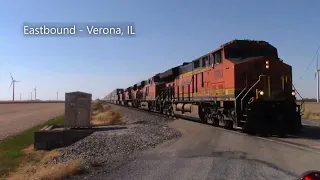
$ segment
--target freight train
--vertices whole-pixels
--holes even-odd
[[[172,68],[164,72],[157,74],[126,89],[116,89],[104,98],[109,102],[121,105],[148,110],[168,115],[195,119],[216,126],[223,126],[228,129],[239,129],[248,134],[255,135],[257,134],[267,136],[271,134],[276,134],[282,136],[287,134],[299,132],[302,126],[301,121],[302,112],[301,105],[296,103],[296,91],[292,83],[292,67],[279,58],[277,49],[266,41],[246,40],[232,40],[213,51],[198,58],[190,62],[185,62],[181,65]]]

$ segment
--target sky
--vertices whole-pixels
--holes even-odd
[[[33,0],[0,0],[0,100],[12,100],[12,93],[10,71],[16,80],[21,80],[16,85],[15,95],[18,100],[21,92],[22,100],[30,99],[32,88],[37,87],[37,99],[48,100],[56,100],[56,92],[59,92],[59,99],[63,101],[65,92],[78,91],[92,93],[94,98],[102,98],[115,88],[125,88],[150,77],[155,74],[194,59],[215,49],[221,45],[233,39],[251,39],[267,41],[277,48],[280,58],[293,67],[293,80],[296,87],[303,97],[316,97],[315,62],[306,70],[320,44],[320,1],[316,0],[301,1],[295,0],[225,0],[221,1],[209,0],[84,0],[57,0],[53,1]],[[136,35],[132,36],[113,37],[109,36],[103,37],[75,37],[67,36],[63,37],[53,36],[32,37],[23,35],[23,24],[28,23],[49,24],[54,22],[65,24],[89,24],[94,22],[109,25],[117,23],[134,23]]]

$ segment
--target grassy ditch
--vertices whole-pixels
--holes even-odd
[[[23,179],[27,180],[42,179],[63,179],[68,176],[78,173],[82,168],[81,159],[72,160],[68,162],[59,164],[53,163],[56,157],[62,156],[60,152],[56,150],[48,151],[41,151],[33,149],[34,133],[49,124],[63,124],[64,117],[60,116],[41,125],[37,126],[19,134],[10,137],[0,142],[0,179],[18,180]],[[104,105],[102,101],[98,101],[92,104],[92,118],[91,123],[93,126],[106,125],[113,125],[126,123],[119,112],[113,109],[108,105]]]
[[[63,163],[55,164],[53,160],[61,155],[60,151],[55,150],[49,151],[38,151],[33,148],[34,133],[42,128],[47,125],[52,124],[63,124],[64,118],[62,115],[43,124],[30,129],[23,132],[14,136],[9,137],[0,143],[0,179],[17,180],[32,180],[37,179],[41,180],[50,179],[63,179],[68,176],[77,173],[81,168],[81,161],[77,159],[73,160]]]
[[[26,148],[32,144],[33,144],[34,140],[34,132],[35,132],[39,130],[45,126],[49,124],[62,124],[64,119],[63,116],[60,116],[47,122],[41,125],[34,127],[16,135],[12,136],[9,137],[0,142],[0,178],[3,178],[7,176],[9,172],[13,171],[17,168],[18,168],[20,163],[26,160],[26,156],[23,151]]]
[[[320,113],[314,113],[308,112],[304,112],[303,116],[301,117],[304,119],[319,120],[320,120]]]
[[[48,151],[34,151],[33,146],[29,146],[29,147],[23,150],[24,156],[25,156],[24,161],[20,163],[19,168],[16,169],[16,171],[10,173],[8,180],[22,180],[20,179],[29,180],[33,180],[37,179],[42,180],[53,179],[57,180],[64,179],[69,176],[75,174],[80,171],[82,166],[80,159],[72,160],[65,163],[61,163],[57,164],[53,163],[55,158],[62,156],[60,152],[56,150]]]

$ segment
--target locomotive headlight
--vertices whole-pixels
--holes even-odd
[[[296,92],[294,91],[292,91],[292,96],[295,96],[296,94]]]
[[[269,69],[270,65],[270,63],[267,59],[267,61],[265,61],[266,65],[266,69]]]
[[[265,92],[261,91],[258,93],[262,96],[265,94],[263,93]]]

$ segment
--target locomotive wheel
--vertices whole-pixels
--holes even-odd
[[[262,128],[261,126],[260,131],[259,133],[261,137],[268,137],[269,135],[267,129],[263,127]]]
[[[206,121],[207,124],[211,124],[212,125],[213,124],[213,120],[211,116],[210,115],[206,115],[205,117]]]
[[[226,120],[225,123],[225,128],[231,130],[233,129],[233,121],[229,120]]]
[[[173,108],[171,105],[170,112],[170,116],[174,117],[174,113]]]
[[[162,114],[166,115],[167,113],[167,109],[165,108],[162,109]]]
[[[253,121],[257,122],[255,124],[255,128],[258,133],[260,137],[268,137],[270,129],[271,130],[269,126],[270,126],[267,122],[267,121],[260,113],[258,116],[254,116],[257,118]]]
[[[285,138],[286,137],[286,133],[282,132],[279,132],[277,135],[281,138]]]
[[[204,113],[201,109],[201,111],[199,111],[199,118],[200,118],[202,122],[207,123],[208,123],[208,118],[206,116],[205,111]]]
[[[215,117],[213,119],[213,126],[219,126],[219,119]]]
[[[285,120],[287,118],[282,115],[280,115],[278,119],[279,119],[279,124],[276,129],[276,132],[279,137],[284,138],[288,132]]]
[[[207,123],[212,125],[215,126],[219,126],[219,119],[216,118],[212,116],[208,115],[207,118]]]
[[[289,127],[289,133],[294,134],[295,134],[299,133],[302,127],[301,120],[299,115],[297,115],[293,118],[292,118],[294,122],[291,123]]]
[[[233,128],[233,121],[229,120],[224,120],[224,115],[222,114],[220,114],[219,118],[220,116],[220,120],[219,121],[223,122],[225,130],[226,129],[232,130]]]

